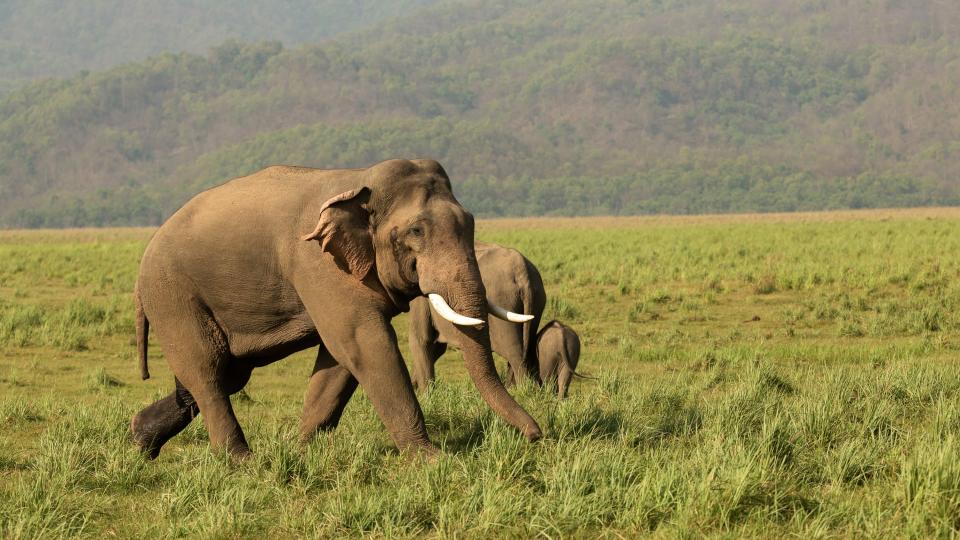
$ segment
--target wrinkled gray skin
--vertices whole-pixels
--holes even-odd
[[[228,397],[243,388],[254,370],[302,349],[320,345],[307,391],[300,429],[302,440],[309,440],[319,431],[335,428],[346,405],[359,383],[399,449],[435,453],[389,320],[407,307],[410,301],[423,294],[440,293],[458,313],[486,320],[485,292],[474,253],[474,218],[454,199],[448,177],[438,162],[426,160],[391,160],[366,169],[324,170],[295,167],[272,167],[198,194],[159,228],[143,254],[136,290],[138,342],[142,373],[146,379],[146,340],[151,328],[176,378],[176,390],[139,412],[131,421],[132,439],[150,456],[155,457],[164,443],[187,426],[198,412],[202,415],[213,449],[244,458],[250,451]],[[508,394],[495,372],[487,328],[458,327],[456,331],[463,348],[468,371],[481,394],[494,411],[533,441],[541,436],[539,425]]]
[[[497,245],[477,242],[475,248],[481,277],[489,300],[510,311],[535,316],[531,321],[521,324],[512,323],[491,316],[488,320],[492,349],[508,361],[508,386],[525,377],[540,385],[540,372],[536,357],[536,333],[546,302],[544,287],[540,274],[534,265],[516,250]],[[425,389],[435,378],[435,363],[450,345],[460,350],[460,334],[454,325],[437,314],[426,298],[421,297],[411,301],[409,341],[412,356],[414,388]]]
[[[545,385],[550,386],[556,383],[558,395],[561,399],[566,397],[570,382],[575,375],[580,353],[580,340],[577,334],[569,327],[557,321],[553,320],[546,324],[539,332],[537,336],[537,347],[539,364],[541,376]]]

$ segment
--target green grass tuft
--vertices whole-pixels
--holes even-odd
[[[439,381],[420,399],[430,435],[444,453],[428,462],[396,452],[362,391],[350,402],[339,428],[301,447],[297,427],[313,350],[258,370],[233,403],[255,456],[238,466],[210,452],[201,417],[168,444],[158,460],[149,463],[130,445],[127,429],[135,411],[172,390],[172,377],[155,342],[151,351],[151,380],[139,381],[132,340],[132,284],[145,238],[98,243],[44,236],[0,238],[0,293],[0,326],[0,537],[13,538],[84,536],[155,537],[582,537],[693,536],[756,537],[947,537],[959,532],[960,371],[955,368],[960,321],[960,286],[949,269],[960,267],[960,222],[901,219],[895,222],[667,223],[612,227],[582,220],[577,227],[533,226],[518,230],[480,222],[478,237],[520,248],[541,269],[550,299],[545,316],[572,324],[584,342],[579,370],[598,379],[576,380],[564,401],[524,383],[510,390],[544,427],[545,439],[531,445],[491,412],[468,379],[459,353],[450,352],[438,362]],[[405,322],[396,323],[402,352],[407,355]]]

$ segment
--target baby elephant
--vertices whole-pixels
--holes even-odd
[[[537,348],[541,378],[545,386],[550,385],[556,380],[559,398],[565,398],[570,381],[574,375],[581,376],[575,372],[580,356],[580,340],[577,334],[569,327],[553,319],[541,329],[537,336]]]

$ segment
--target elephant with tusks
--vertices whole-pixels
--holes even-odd
[[[399,449],[428,454],[435,453],[390,321],[418,298],[426,296],[438,313],[450,323],[470,376],[488,406],[531,441],[541,438],[540,426],[508,393],[497,375],[491,353],[488,313],[516,322],[523,315],[488,303],[474,245],[474,218],[454,197],[448,175],[437,161],[396,159],[360,169],[327,170],[277,165],[199,193],[156,230],[143,255],[135,289],[137,341],[142,376],[147,379],[147,338],[152,331],[175,377],[174,391],[134,415],[130,428],[133,440],[149,457],[156,457],[165,443],[201,414],[213,448],[239,458],[251,453],[229,397],[243,388],[255,370],[303,349],[318,346],[316,361],[308,385],[300,427],[301,440],[336,427],[351,395],[361,386]]]
[[[507,387],[522,379],[528,379],[539,385],[541,383],[539,366],[536,357],[536,332],[547,301],[540,272],[529,260],[516,250],[495,244],[477,242],[475,246],[480,273],[491,309],[489,321],[489,331],[492,350],[507,360]],[[435,364],[449,345],[462,350],[459,340],[462,336],[435,303],[424,298],[419,298],[411,302],[409,334],[409,344],[412,356],[412,375],[415,388],[424,390],[435,378]],[[496,312],[492,310],[505,308],[526,314],[522,316],[506,311]]]

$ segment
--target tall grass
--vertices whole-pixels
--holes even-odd
[[[22,463],[5,464],[0,523],[5,536],[69,535],[113,528],[132,534],[158,536],[249,536],[302,534],[332,536],[363,532],[379,535],[546,535],[731,532],[755,535],[908,530],[919,536],[942,534],[955,528],[960,476],[955,457],[960,435],[960,379],[952,368],[919,362],[880,369],[831,368],[794,371],[729,350],[712,367],[692,366],[644,383],[626,375],[604,375],[596,386],[561,403],[531,387],[522,387],[517,395],[544,423],[548,438],[532,446],[490,413],[468,383],[440,381],[422,401],[432,434],[446,451],[436,462],[425,462],[393,452],[365,399],[351,405],[343,427],[301,449],[296,442],[295,425],[263,406],[242,410],[257,456],[237,467],[210,452],[203,440],[180,441],[156,463],[145,462],[126,441],[126,421],[136,408],[114,396],[98,406],[74,405],[65,416],[52,413],[53,399],[40,404],[35,416],[52,419]]]
[[[370,536],[490,537],[781,536],[953,536],[960,530],[960,372],[957,368],[959,221],[901,219],[893,221],[659,224],[598,230],[589,219],[580,227],[531,226],[520,232],[481,223],[480,237],[517,247],[539,266],[548,288],[547,314],[573,324],[584,342],[579,370],[599,378],[577,382],[564,402],[525,384],[510,390],[544,426],[545,439],[529,445],[490,411],[467,379],[457,352],[440,359],[438,383],[421,399],[430,435],[444,452],[433,462],[397,453],[361,391],[347,408],[341,427],[303,447],[297,443],[297,417],[312,359],[310,351],[257,371],[235,408],[256,455],[240,465],[210,452],[200,420],[168,444],[156,462],[146,462],[126,437],[129,419],[139,408],[170,391],[172,381],[158,349],[151,350],[153,380],[138,381],[132,342],[132,285],[142,241],[23,236],[0,244],[0,464],[0,536],[14,538],[89,536],[209,537]],[[405,352],[405,322],[396,323]]]

